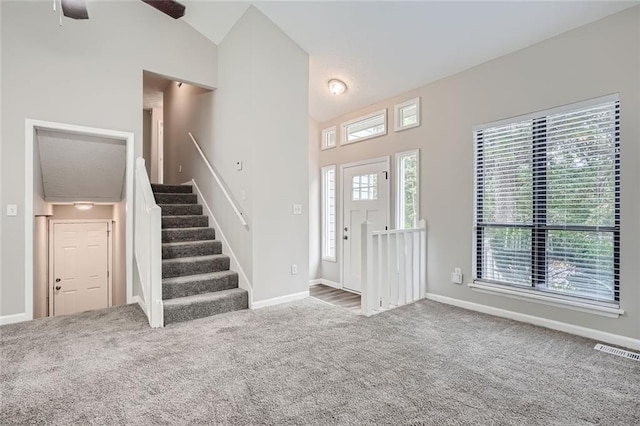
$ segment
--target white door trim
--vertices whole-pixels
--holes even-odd
[[[133,179],[134,157],[134,133],[60,123],[29,119],[25,119],[25,186],[24,191],[25,195],[24,212],[25,234],[25,248],[24,313],[13,315],[9,318],[3,317],[2,323],[33,320],[33,237],[34,222],[33,209],[33,156],[35,131],[39,129],[57,131],[99,137],[104,137],[126,141],[126,175],[125,179],[126,195],[125,199],[126,205],[126,219],[125,256],[127,299],[127,303],[133,303]]]
[[[342,289],[347,290],[344,286],[344,270],[345,266],[344,257],[344,240],[342,236],[344,225],[344,170],[351,167],[360,166],[376,163],[385,163],[388,170],[389,176],[388,182],[389,188],[388,219],[391,224],[391,181],[390,156],[384,156],[375,158],[346,163],[340,165],[339,181],[335,182],[338,187],[339,185],[339,192],[340,224],[337,229],[336,236],[340,241],[340,285]]]
[[[49,306],[48,316],[53,316],[54,280],[54,225],[59,224],[106,223],[108,232],[107,239],[107,250],[108,260],[107,264],[108,270],[107,290],[108,294],[108,307],[112,307],[113,301],[112,297],[113,287],[113,254],[112,219],[67,219],[65,220],[59,219],[57,220],[48,220],[49,225],[48,230],[49,241],[48,262],[49,273],[48,276],[48,284]]]

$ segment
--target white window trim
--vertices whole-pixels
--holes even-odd
[[[346,145],[363,141],[387,135],[388,133],[388,123],[387,108],[374,112],[343,123],[341,125],[341,145]],[[347,127],[351,125],[380,115],[384,115],[384,132],[379,134],[363,137],[358,139],[354,141],[347,141]]]
[[[337,262],[337,247],[338,243],[337,238],[337,184],[337,169],[336,165],[329,165],[321,167],[321,252],[323,261]],[[334,235],[336,240],[334,244],[334,256],[325,256],[327,242],[326,237],[328,229],[326,228],[327,224],[326,212],[328,192],[327,192],[325,175],[327,170],[333,170],[334,174],[334,222]]]
[[[470,289],[484,293],[495,294],[515,299],[528,301],[542,304],[550,306],[561,307],[587,313],[599,315],[612,318],[616,318],[624,314],[624,310],[621,309],[616,305],[609,303],[593,301],[582,301],[575,297],[556,294],[551,294],[534,290],[515,288],[511,288],[508,286],[492,284],[477,280],[467,285]]]
[[[321,135],[321,150],[325,150],[335,148],[337,145],[337,126],[333,126],[322,130]],[[333,145],[325,145],[326,135],[332,132],[334,133],[334,141]]]
[[[394,131],[397,132],[405,130],[412,128],[419,127],[421,123],[420,97],[416,97],[394,106]],[[410,106],[416,104],[416,113],[417,119],[416,123],[410,125],[404,126],[402,124],[400,111],[405,107]]]
[[[559,307],[612,318],[617,318],[625,313],[620,307],[619,302],[599,302],[595,300],[583,300],[579,297],[574,295],[566,295],[525,288],[521,288],[500,284],[493,284],[479,279],[475,279],[467,286],[476,291],[489,294],[496,294],[515,299],[530,301],[546,305]],[[613,94],[574,103],[496,121],[481,124],[473,126],[472,131],[473,135],[479,130],[505,125],[513,122],[534,119],[542,115],[551,115],[577,109],[586,108],[608,102],[619,101],[619,93]],[[475,229],[472,233],[472,253],[473,277],[477,277],[477,256]],[[474,157],[474,179],[477,175],[477,165]],[[474,136],[472,136],[474,140],[474,156],[477,151],[477,144]],[[476,227],[475,219],[472,219],[472,230]]]
[[[416,216],[418,223],[420,220],[420,213],[419,209],[420,203],[420,149],[411,150],[395,153],[395,165],[396,171],[395,175],[396,179],[395,188],[395,219],[396,229],[401,229],[401,217],[400,217],[402,198],[400,193],[401,185],[401,162],[402,158],[407,156],[416,155],[417,170],[416,171],[416,187],[418,198],[417,196]]]

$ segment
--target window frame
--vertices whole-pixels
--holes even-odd
[[[337,166],[334,164],[321,167],[321,252],[323,261],[337,262],[337,186]],[[328,210],[332,206],[329,202],[329,193],[327,183],[327,172],[333,172],[333,232],[334,243],[333,246],[333,253],[329,253],[330,245],[330,229]]]
[[[421,97],[417,97],[395,105],[394,108],[394,131],[397,132],[421,126],[421,110],[420,106],[421,102]],[[412,105],[416,105],[416,115],[417,119],[416,123],[411,124],[406,126],[402,124],[402,119],[401,110]]]
[[[473,283],[468,286],[480,291],[501,294],[512,297],[536,301],[554,306],[560,306],[592,313],[599,313],[606,316],[616,317],[624,312],[620,309],[620,215],[621,211],[620,196],[620,103],[618,93],[520,116],[474,126],[472,132],[474,151],[474,193],[473,236]],[[478,218],[482,216],[483,189],[479,173],[478,166],[483,159],[479,157],[478,145],[483,136],[477,137],[478,133],[490,128],[532,120],[532,169],[537,173],[547,173],[546,140],[547,136],[546,131],[547,118],[552,115],[573,112],[608,103],[614,103],[615,109],[614,138],[613,142],[614,156],[614,226],[583,225],[579,226],[555,225],[546,223],[546,200],[538,204],[534,202],[532,208],[533,221],[531,225],[508,224],[509,228],[530,229],[532,233],[532,241],[541,241],[541,236],[546,236],[548,232],[558,229],[565,230],[610,232],[613,238],[614,298],[610,301],[584,295],[555,292],[539,286],[541,280],[533,275],[533,269],[547,260],[546,244],[537,247],[532,244],[531,252],[532,264],[531,286],[524,286],[512,283],[498,282],[488,279],[479,278],[482,270],[482,256],[478,255],[482,247],[482,230],[486,228]],[[545,192],[546,186],[545,180],[538,179],[532,174],[532,197]],[[544,152],[537,152],[542,145]],[[538,210],[542,204],[544,211]],[[542,139],[542,144],[535,144]]]
[[[321,147],[320,145],[321,150],[326,150],[334,148],[337,146],[337,126],[332,126],[321,131]],[[332,133],[333,133],[334,137],[333,142],[331,145],[327,144],[327,136]]]
[[[385,108],[357,118],[348,121],[341,124],[341,145],[346,145],[360,142],[387,135],[388,133],[388,118],[387,109]],[[378,134],[367,136],[362,137],[352,141],[348,140],[349,133],[348,132],[348,127],[361,122],[377,117],[378,116],[383,116],[384,126],[384,131]]]
[[[395,176],[396,180],[395,185],[395,221],[396,229],[411,229],[409,228],[404,228],[403,219],[402,221],[404,206],[404,197],[402,195],[403,184],[401,164],[403,158],[415,155],[416,157],[416,191],[417,195],[416,212],[416,227],[419,227],[420,217],[420,149],[414,149],[406,151],[395,153],[395,165],[396,171]]]

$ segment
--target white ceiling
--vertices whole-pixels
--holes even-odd
[[[297,1],[293,2],[256,1],[252,3],[267,16],[310,55],[310,116],[321,122],[325,121],[456,73],[638,4],[640,1],[521,1],[381,2],[370,1],[328,2]],[[192,0],[183,2],[186,6],[185,21],[218,45],[249,6],[249,2],[231,1]],[[344,95],[332,96],[325,85],[330,78],[341,78],[350,87]]]
[[[122,200],[125,177],[126,157],[126,150],[125,141],[105,138],[92,137],[52,131],[37,130],[37,144],[39,152],[42,174],[45,202],[68,202],[81,201],[104,202],[117,202]]]

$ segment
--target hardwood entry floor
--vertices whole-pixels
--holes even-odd
[[[360,313],[361,303],[361,299],[360,295],[331,287],[321,284],[317,284],[310,287],[310,296],[316,298],[329,304],[347,309],[355,313]]]

